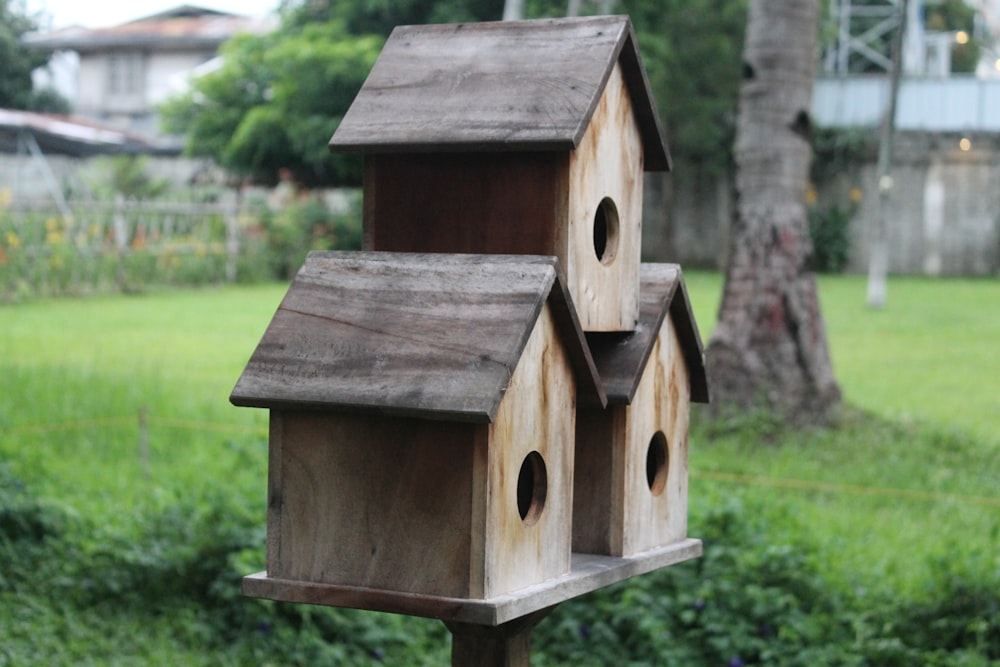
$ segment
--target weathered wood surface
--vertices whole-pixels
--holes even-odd
[[[553,257],[336,252],[313,252],[299,272],[232,392],[231,401],[236,405],[256,407],[349,409],[407,416],[487,422],[492,420],[544,302],[554,293],[553,308],[567,309],[564,290],[552,288],[561,282],[557,262]],[[581,331],[562,331],[562,341],[570,350],[581,399],[603,404],[605,399]],[[558,317],[561,326],[571,326],[576,315],[562,312]]]
[[[452,667],[529,667],[531,660],[531,636],[536,625],[554,609],[550,607],[509,622],[496,626],[486,626],[454,622],[445,623],[452,635],[452,652],[451,661]]]
[[[517,153],[434,153],[373,155],[365,158],[363,216],[365,250],[407,252],[484,253],[553,255],[559,257],[564,269],[568,258],[565,235],[568,199],[568,156],[560,153],[521,152]]]
[[[269,472],[267,568],[275,576],[294,580],[351,585],[458,597],[481,596],[483,562],[473,562],[476,541],[482,542],[481,527],[486,525],[486,500],[483,495],[488,425],[389,417],[375,418],[354,414],[284,413],[272,410],[271,465]]]
[[[487,484],[479,496],[486,504],[486,520],[483,524],[482,559],[484,566],[481,596],[488,598],[568,574],[570,567],[572,518],[573,462],[575,443],[576,396],[567,356],[558,343],[555,322],[546,308],[527,345],[491,429]],[[527,456],[533,452],[540,454],[544,469],[541,502],[533,516],[522,519],[518,506],[519,474]],[[477,533],[481,524],[472,523],[471,531]]]
[[[570,154],[568,220],[568,256],[561,261],[585,331],[632,331],[638,319],[639,277],[643,183],[643,153],[640,134],[620,66],[616,64],[613,68],[586,132],[577,149]],[[595,242],[598,209],[603,205],[614,213],[602,232],[604,252],[600,257]]]
[[[558,579],[486,600],[472,600],[434,596],[408,594],[357,587],[309,583],[269,577],[265,571],[243,578],[243,593],[248,596],[282,601],[362,609],[433,618],[449,621],[492,626],[502,624],[634,576],[699,557],[702,552],[701,540],[689,539],[627,558],[621,558],[584,554],[573,554],[570,573]]]
[[[588,344],[610,403],[628,404],[632,401],[657,337],[668,314],[680,343],[682,356],[687,366],[690,379],[690,393],[692,402],[707,403],[709,399],[703,347],[687,294],[680,266],[673,264],[642,263],[640,270],[640,302],[639,321],[633,333],[621,334],[587,333]]]
[[[515,369],[492,425],[337,412],[328,413],[272,410],[268,510],[268,571],[278,578],[454,597],[485,598],[565,575],[570,568],[572,485],[576,392],[571,368],[548,305],[544,307]],[[519,472],[526,457],[534,451],[545,464],[544,501],[535,517],[522,521],[518,501]]]
[[[578,413],[577,444],[574,479],[574,551],[623,556],[685,539],[687,527],[688,434],[690,407],[695,388],[705,389],[701,344],[691,316],[679,266],[666,264],[643,264],[640,321],[635,333],[624,336],[588,335],[598,368],[609,394],[609,406],[604,410],[581,408]],[[647,474],[647,457],[654,437],[661,443],[665,457],[653,482]]]
[[[577,448],[574,479],[573,550],[615,556],[624,556],[685,539],[687,526],[688,457],[690,400],[690,384],[679,341],[668,318],[663,324],[655,340],[633,400],[629,405],[611,404],[604,410],[580,409],[577,427]],[[652,481],[648,478],[647,457],[653,438],[659,438],[665,454],[663,465]]]
[[[526,152],[512,153],[377,154],[366,159],[365,173],[364,236],[366,250],[408,252],[493,253],[556,255],[563,270],[584,331],[628,331],[634,329],[638,315],[643,169],[643,148],[620,65],[614,65],[580,145],[572,154]],[[595,217],[602,202],[611,202],[616,221],[603,259],[595,252]]]
[[[362,88],[330,142],[331,149],[376,152],[435,151],[571,150],[579,144],[613,66],[620,58],[637,111],[647,155],[647,170],[669,169],[669,157],[630,21],[624,15],[567,19],[396,27]]]

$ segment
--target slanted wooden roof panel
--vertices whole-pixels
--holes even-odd
[[[549,257],[388,253],[320,252],[310,254],[288,291],[231,395],[232,403],[244,406],[343,409],[384,412],[390,414],[485,422],[492,420],[539,314],[557,279],[556,259]]]
[[[587,337],[598,372],[610,402],[627,404],[631,403],[656,339],[668,313],[677,333],[688,369],[691,386],[691,401],[708,403],[708,393],[703,354],[703,348],[687,295],[680,266],[675,264],[643,263],[640,270],[640,313],[636,329],[632,332],[620,334],[588,333]]]
[[[661,128],[642,67],[630,21],[625,15],[586,18],[464,24],[401,26],[394,30],[361,90],[329,143],[334,150],[367,152],[517,150],[571,150],[579,144],[609,76],[624,47],[628,52],[621,60],[644,138],[647,169],[667,169],[669,162]]]

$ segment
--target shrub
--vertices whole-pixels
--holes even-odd
[[[812,208],[809,213],[809,231],[813,249],[809,264],[810,269],[817,272],[832,273],[841,273],[846,268],[850,258],[850,242],[849,227],[852,216],[852,209],[834,205],[824,209]]]

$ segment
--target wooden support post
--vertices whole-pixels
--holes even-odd
[[[483,626],[474,624],[455,622],[445,622],[446,626],[452,634],[452,667],[530,667],[530,645],[532,632],[537,624],[556,607],[552,606],[526,615],[498,626]]]

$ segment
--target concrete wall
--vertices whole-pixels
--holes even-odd
[[[887,219],[890,271],[899,274],[990,276],[1000,274],[1000,135],[970,135],[971,149],[963,152],[958,145],[963,135],[956,133],[901,133],[897,139]],[[686,266],[724,268],[731,211],[731,192],[727,177],[708,182],[671,176],[648,175],[646,183],[647,192],[643,244],[644,257],[650,261],[679,262]],[[870,161],[817,186],[817,207],[839,206],[853,210],[849,228],[851,251],[848,272],[866,272],[871,242],[870,233],[880,213],[874,154]],[[855,204],[851,197],[852,189],[861,196]]]

